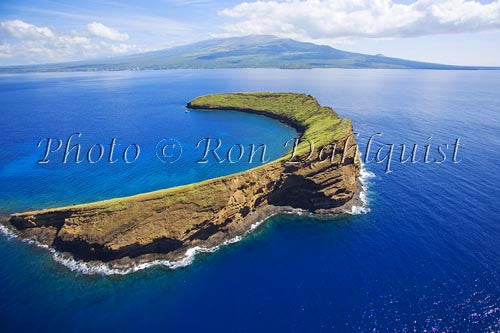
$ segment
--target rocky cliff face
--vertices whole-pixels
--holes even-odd
[[[318,154],[314,153],[307,161],[289,163],[287,157],[241,173],[176,188],[90,204],[19,214],[10,217],[9,222],[22,237],[32,238],[49,245],[62,252],[69,252],[77,259],[88,261],[125,261],[135,259],[146,260],[159,257],[174,258],[190,247],[198,245],[212,246],[228,238],[243,234],[254,222],[276,212],[297,209],[319,214],[342,212],[355,202],[360,164],[354,149],[344,149],[342,142],[353,142],[351,123],[336,138],[339,145],[335,161],[318,161]],[[222,105],[191,104],[192,107],[215,108]],[[304,159],[309,153],[302,152],[299,156]],[[306,136],[311,126],[304,125]],[[283,119],[288,122],[297,120]],[[299,95],[305,98],[311,96]]]

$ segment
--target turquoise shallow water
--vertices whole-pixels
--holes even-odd
[[[262,116],[229,112],[187,110],[185,104],[204,90],[178,86],[179,82],[188,78],[188,73],[172,72],[166,77],[160,73],[124,73],[109,73],[65,75],[50,74],[42,75],[8,76],[0,78],[0,92],[3,100],[0,145],[5,148],[0,151],[0,185],[1,189],[0,209],[10,213],[25,210],[88,202],[156,190],[237,172],[260,164],[260,150],[251,164],[247,163],[250,152],[248,146],[266,143],[267,149],[264,159],[272,160],[286,153],[285,142],[296,135],[295,131],[278,122]],[[206,140],[196,147],[198,141],[207,138],[214,139],[209,147],[216,147],[217,139],[221,140],[221,158],[226,158],[231,145],[240,144],[247,148],[240,163],[217,163],[213,154],[207,155],[208,164],[196,163],[203,158]],[[234,148],[230,161],[237,161],[240,148]],[[48,146],[54,151],[44,158]],[[77,148],[70,149],[76,144],[80,145],[77,159]],[[47,164],[38,164],[38,160],[47,160]],[[66,163],[64,163],[66,146],[68,150]],[[262,128],[273,128],[263,132]]]
[[[500,120],[499,72],[479,71],[333,70],[181,70],[177,71],[24,75],[0,76],[1,113],[0,132],[0,208],[5,212],[93,200],[157,189],[242,170],[249,165],[196,165],[197,150],[187,150],[186,162],[166,166],[154,159],[154,143],[162,137],[174,137],[190,148],[196,139],[210,135],[226,138],[228,143],[242,141],[269,144],[275,157],[284,152],[281,141],[296,134],[291,129],[263,117],[235,113],[185,112],[184,103],[199,94],[232,91],[292,91],[309,93],[353,121],[362,150],[371,134],[383,133],[378,142],[399,144],[451,144],[460,137],[459,163],[392,164],[393,172],[386,175],[383,164],[368,163],[364,166],[376,175],[369,182],[368,194],[370,213],[331,220],[319,220],[298,216],[276,216],[244,240],[211,254],[200,254],[191,266],[175,270],[158,267],[123,276],[82,275],[53,261],[48,251],[4,237],[0,238],[0,327],[7,331],[46,330],[74,331],[115,329],[125,331],[155,329],[247,331],[264,330],[409,331],[422,330],[486,332],[500,330],[500,226],[498,200],[500,196]],[[35,165],[40,153],[35,144],[43,136],[63,137],[80,130],[84,143],[106,143],[111,136],[144,146],[143,158],[135,165]]]

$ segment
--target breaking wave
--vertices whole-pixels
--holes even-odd
[[[15,233],[8,228],[0,224],[0,234],[3,234],[6,238],[10,239],[12,238],[16,238],[16,237]]]
[[[360,183],[361,189],[359,196],[360,201],[362,205],[353,205],[349,214],[354,215],[366,214],[366,213],[370,212],[368,196],[367,195],[369,184],[369,180],[375,177],[374,173],[366,169],[363,164],[361,164],[360,175],[358,179]]]

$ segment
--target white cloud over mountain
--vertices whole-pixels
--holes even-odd
[[[12,20],[8,21],[0,22],[0,28],[14,38],[32,40],[36,40],[42,38],[54,38],[54,35],[50,28],[44,27],[38,27],[20,20]]]
[[[108,27],[101,23],[96,22],[92,22],[92,23],[87,24],[87,30],[94,36],[115,41],[126,41],[129,39],[129,35],[125,33],[120,33],[118,30]]]
[[[225,9],[219,12],[220,15],[236,20],[224,26],[226,35],[271,34],[283,37],[296,38],[306,40],[327,40],[357,38],[385,38],[412,37],[430,35],[475,32],[500,29],[500,0],[485,4],[470,0],[418,0],[410,4],[402,4],[389,0],[286,0],[281,2],[271,1],[242,2],[234,7]]]
[[[58,32],[48,27],[42,27],[19,20],[8,20],[0,22],[0,59],[4,64],[27,63],[40,63],[41,59],[45,62],[55,62],[114,55],[128,53],[134,51],[144,51],[135,45],[123,43],[113,43],[127,41],[130,36],[97,22],[88,23],[87,30],[79,32]]]

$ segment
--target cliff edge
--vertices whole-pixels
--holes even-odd
[[[290,163],[290,156],[286,156],[263,165],[243,172],[192,184],[138,195],[86,204],[15,214],[9,217],[7,223],[20,237],[32,239],[48,245],[60,252],[67,252],[77,260],[107,262],[120,264],[164,258],[173,260],[180,257],[192,246],[213,246],[247,231],[253,223],[276,213],[297,210],[318,214],[342,213],[356,203],[360,165],[357,154],[350,120],[338,116],[331,108],[319,105],[315,98],[306,94],[284,93],[232,93],[201,96],[188,103],[189,108],[219,110],[232,110],[262,114],[277,119],[294,127],[301,133],[301,142],[297,145],[295,163]],[[334,159],[320,157],[319,148],[335,145]],[[312,141],[317,149],[311,153],[310,147]]]

